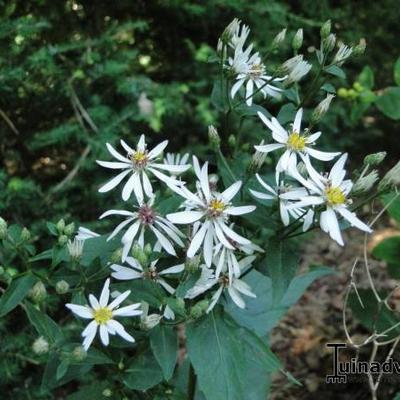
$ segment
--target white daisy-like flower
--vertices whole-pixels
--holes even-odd
[[[332,64],[337,64],[335,65],[341,66],[351,55],[353,51],[352,47],[350,47],[346,45],[343,43],[341,43],[338,50],[333,59]]]
[[[240,190],[242,183],[241,181],[236,182],[229,187],[222,193],[218,193],[210,189],[208,173],[208,163],[206,162],[200,170],[197,159],[194,156],[194,170],[199,180],[198,185],[199,192],[195,194],[190,191],[185,187],[175,188],[176,193],[187,199],[185,203],[187,210],[169,214],[165,217],[170,221],[177,224],[192,224],[198,222],[194,227],[194,234],[187,252],[187,257],[193,258],[203,244],[203,253],[206,264],[210,266],[212,262],[214,243],[216,239],[229,249],[234,249],[229,240],[245,245],[250,244],[250,241],[233,231],[228,225],[230,216],[236,216],[246,214],[255,210],[256,206],[242,206],[236,207],[231,204],[231,201]]]
[[[318,132],[309,135],[307,132],[301,132],[301,123],[303,111],[301,107],[297,112],[291,130],[288,131],[284,129],[276,118],[269,120],[266,116],[259,112],[258,115],[263,122],[272,132],[272,136],[276,143],[255,146],[256,150],[267,153],[279,149],[285,149],[276,166],[276,171],[278,172],[289,171],[289,166],[293,165],[297,166],[297,156],[299,155],[303,161],[308,158],[312,157],[322,161],[329,161],[340,154],[339,152],[325,152],[317,150],[311,147],[320,136],[322,132]]]
[[[118,296],[109,304],[110,291],[109,289],[110,279],[107,279],[102,290],[99,300],[93,295],[89,294],[89,300],[90,306],[85,306],[67,303],[66,307],[70,309],[73,313],[82,318],[92,320],[82,332],[83,339],[83,347],[88,350],[94,339],[99,328],[101,342],[106,346],[109,344],[109,335],[113,335],[117,334],[124,339],[133,343],[135,340],[131,335],[127,333],[123,325],[114,319],[116,317],[129,317],[142,315],[142,311],[138,310],[140,303],[133,304],[120,308],[117,307],[128,297],[131,292],[130,290],[126,291]]]
[[[170,165],[158,162],[156,161],[168,144],[167,140],[160,143],[150,151],[147,150],[147,146],[145,142],[145,136],[142,134],[135,150],[121,140],[120,143],[127,153],[126,157],[117,152],[108,142],[106,145],[108,150],[112,156],[118,160],[117,162],[101,161],[97,161],[98,164],[106,168],[124,170],[100,188],[99,191],[103,193],[111,190],[121,183],[124,178],[130,175],[122,190],[122,200],[127,201],[133,191],[136,198],[139,203],[143,202],[145,193],[148,198],[153,197],[153,190],[149,176],[153,175],[158,179],[168,185],[172,185],[176,184],[176,180],[164,174],[160,171],[165,171],[176,174],[180,174],[190,168],[190,165]]]
[[[129,266],[125,266],[117,264],[113,264],[109,267],[114,271],[111,275],[116,279],[121,280],[126,280],[145,279],[153,281],[161,285],[168,293],[173,294],[176,290],[166,282],[163,276],[171,274],[176,274],[182,272],[185,268],[184,264],[179,264],[159,271],[156,265],[159,260],[152,261],[148,269],[144,269],[137,260],[131,257],[127,257],[125,261]]]
[[[186,153],[182,155],[179,153],[167,153],[164,158],[162,162],[166,165],[179,166],[184,166],[186,167],[188,165],[187,162],[189,158],[189,153]],[[176,176],[180,174],[181,173],[171,172],[171,175]]]
[[[122,237],[121,241],[123,245],[122,259],[124,262],[136,238],[139,245],[143,248],[145,244],[144,241],[144,235],[146,229],[152,232],[161,246],[167,253],[175,256],[176,254],[173,244],[174,243],[181,247],[185,246],[182,240],[184,236],[171,222],[159,215],[153,207],[155,198],[153,196],[147,203],[141,202],[137,210],[133,212],[125,210],[108,210],[99,217],[101,219],[111,215],[119,215],[128,217],[116,227],[110,235],[107,240],[110,240],[114,237],[123,229],[130,224],[130,225]]]
[[[285,226],[288,226],[290,222],[290,218],[303,221],[303,232],[307,231],[311,225],[314,219],[314,212],[312,209],[306,210],[300,207],[296,208],[291,203],[308,195],[307,190],[303,187],[293,188],[289,186],[285,186],[283,182],[280,182],[279,174],[276,174],[276,188],[274,188],[269,185],[261,178],[259,174],[255,174],[257,179],[266,192],[262,192],[251,189],[249,189],[250,193],[257,198],[264,200],[271,200],[275,199],[279,201],[279,209],[282,222]]]
[[[189,289],[184,298],[192,299],[198,296],[217,285],[219,285],[219,287],[212,297],[207,312],[208,313],[214,308],[222,294],[226,290],[234,303],[240,308],[245,308],[245,302],[242,297],[242,295],[254,298],[257,296],[251,291],[251,287],[247,283],[235,276],[233,276],[231,280],[226,270],[217,278],[212,270],[203,265],[201,268],[201,275],[199,279],[195,284],[193,288]],[[253,256],[249,256],[239,261],[239,267],[241,271],[248,267],[253,261],[255,257]]]
[[[363,222],[357,218],[356,214],[348,209],[351,201],[348,197],[353,185],[351,180],[345,180],[346,170],[343,168],[347,159],[347,154],[343,154],[336,162],[327,176],[323,176],[315,170],[308,159],[304,159],[310,179],[304,179],[297,171],[292,176],[301,182],[303,186],[309,189],[310,194],[302,198],[291,206],[297,208],[302,207],[323,205],[327,208],[320,214],[320,226],[323,231],[328,233],[332,239],[336,241],[339,245],[344,245],[338,221],[338,214],[346,220],[353,226],[368,233],[372,232],[371,228]]]
[[[231,97],[234,98],[242,86],[245,85],[245,97],[247,106],[251,106],[253,101],[253,94],[256,90],[262,93],[263,97],[269,96],[274,97],[278,97],[282,89],[275,87],[269,83],[278,82],[283,80],[286,78],[274,78],[266,74],[266,68],[257,52],[250,56],[249,55],[249,47],[245,52],[235,51],[234,57],[228,60],[229,66],[237,73],[236,77],[236,81],[233,85],[231,91]]]

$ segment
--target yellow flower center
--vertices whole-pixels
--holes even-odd
[[[253,64],[250,69],[249,74],[250,74],[252,78],[258,78],[262,75],[264,74],[264,65],[260,64]]]
[[[93,315],[95,321],[99,324],[104,324],[108,322],[108,321],[112,319],[112,312],[109,308],[105,307],[103,307],[96,310],[94,310]]]
[[[137,151],[130,155],[130,158],[133,164],[138,167],[144,167],[147,163],[148,159],[147,152]]]
[[[287,146],[294,150],[298,151],[303,150],[306,145],[306,138],[298,133],[296,132],[292,132],[289,136],[287,142],[286,141]]]
[[[331,186],[326,188],[325,192],[328,204],[333,205],[340,205],[345,203],[346,201],[346,197],[342,190],[338,187],[331,187]]]
[[[218,199],[212,199],[209,204],[209,210],[211,215],[215,217],[215,216],[219,216],[226,208],[226,204],[222,201]]]

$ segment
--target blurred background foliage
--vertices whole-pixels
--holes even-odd
[[[399,155],[398,122],[385,116],[359,95],[364,90],[377,92],[393,85],[393,67],[398,54],[398,25],[400,10],[395,0],[353,2],[324,0],[280,1],[215,0],[211,1],[155,0],[82,1],[11,0],[1,1],[0,46],[0,130],[1,134],[0,199],[0,212],[4,218],[41,229],[43,219],[74,218],[84,222],[94,221],[106,206],[120,200],[118,191],[104,199],[96,190],[110,175],[94,163],[95,159],[107,159],[104,142],[116,143],[120,136],[133,143],[139,133],[145,133],[156,142],[166,137],[170,139],[169,151],[190,151],[206,159],[207,125],[211,123],[218,125],[217,114],[209,100],[217,66],[208,61],[214,56],[218,36],[236,15],[252,28],[251,38],[262,54],[278,31],[288,26],[289,41],[266,62],[276,67],[291,55],[290,40],[296,29],[303,26],[305,33],[303,51],[308,58],[314,59],[321,24],[330,18],[339,37],[348,44],[356,44],[364,36],[368,44],[366,53],[348,65],[346,79],[338,79],[338,86],[343,89],[319,127],[325,131],[325,147],[351,151],[354,162],[361,160],[364,154],[385,149],[389,154],[387,165]],[[255,144],[254,131],[261,138],[263,133],[260,123],[247,126],[250,144]],[[320,92],[320,96],[305,106],[314,107],[324,96]],[[357,80],[363,83],[362,89],[358,91],[353,88]],[[277,114],[279,110],[276,105],[267,105],[270,111]],[[359,73],[365,65],[370,66],[359,79]]]

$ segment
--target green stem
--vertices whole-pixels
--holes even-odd
[[[218,149],[216,149],[217,154],[220,158],[224,166],[227,170],[234,182],[237,181],[237,180],[234,174],[228,164],[225,157],[222,152],[220,148],[218,146]]]

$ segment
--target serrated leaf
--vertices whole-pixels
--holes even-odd
[[[150,331],[150,342],[153,353],[159,364],[163,372],[165,380],[170,380],[173,374],[177,358],[178,350],[178,339],[176,331],[172,327],[160,324]]]
[[[13,280],[0,299],[0,317],[5,315],[12,310],[25,298],[29,291],[37,281],[37,278],[32,275],[28,274],[14,280]]]

